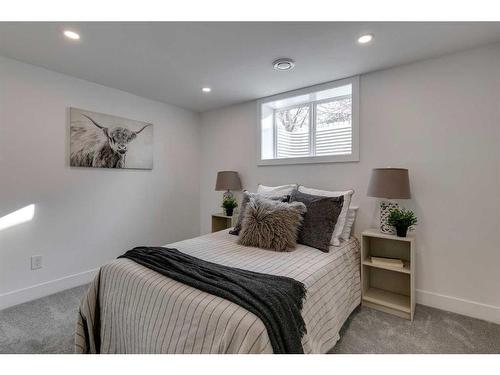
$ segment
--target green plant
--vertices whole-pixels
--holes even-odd
[[[401,209],[394,209],[390,210],[388,218],[388,224],[395,227],[404,227],[408,228],[417,224],[418,220],[413,211],[403,208]]]
[[[238,204],[235,198],[231,197],[225,197],[222,203],[222,207],[225,209],[233,209],[237,207],[238,205]]]

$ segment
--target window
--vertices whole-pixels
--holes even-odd
[[[259,101],[260,125],[259,137],[260,141],[260,153],[259,164],[263,165],[272,164],[288,164],[359,161],[358,138],[358,91],[359,81],[356,77],[348,79],[274,96]]]
[[[300,106],[298,107],[280,110],[275,110],[274,115],[276,138],[276,158],[303,157],[308,157],[311,153],[310,130],[309,118],[310,118],[310,106]]]

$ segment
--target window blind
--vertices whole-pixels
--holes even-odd
[[[303,157],[310,155],[310,149],[309,132],[290,132],[282,128],[278,128],[277,135],[277,158]]]
[[[348,125],[344,125],[332,127],[331,129],[325,129],[323,130],[317,129],[315,133],[316,138],[315,145],[315,156],[332,155],[339,155],[350,154],[352,149],[352,128],[350,124]]]

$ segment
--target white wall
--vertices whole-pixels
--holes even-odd
[[[201,160],[201,231],[210,231],[210,213],[220,211],[221,193],[214,191],[216,172],[220,170],[238,170],[245,188],[253,191],[258,183],[275,185],[294,182],[318,188],[342,190],[355,188],[354,203],[360,206],[356,227],[356,234],[373,225],[378,201],[366,196],[370,172],[373,167],[398,166],[409,168],[413,200],[402,202],[405,206],[415,209],[420,221],[417,232],[417,297],[419,302],[500,323],[500,243],[499,239],[500,227],[500,142],[500,44],[377,72],[361,76],[360,119],[360,162],[350,163],[257,167],[256,162],[256,104],[252,102],[204,113],[201,120],[202,147]]]
[[[93,276],[91,271],[136,245],[159,245],[199,235],[199,115],[173,106],[144,99],[133,95],[0,57],[0,216],[32,203],[37,204],[33,221],[0,231],[0,308],[86,282]],[[154,123],[154,170],[112,170],[69,167],[68,110],[70,106]],[[43,254],[43,269],[30,271],[30,255]]]

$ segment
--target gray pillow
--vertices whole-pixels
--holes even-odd
[[[275,197],[267,197],[257,193],[250,193],[244,190],[242,200],[240,205],[240,209],[237,221],[233,229],[229,231],[230,234],[235,235],[239,235],[242,225],[243,218],[245,214],[245,210],[248,203],[252,197],[261,197],[272,200],[284,202],[289,202],[291,196],[286,195]]]
[[[247,246],[253,246],[282,252],[289,251],[295,247],[299,228],[302,220],[302,216],[305,212],[306,208],[304,204],[299,202],[289,203],[280,202],[258,197],[252,197],[248,202],[243,219],[242,228],[239,236],[238,243]]]
[[[291,195],[291,202],[300,202],[304,203],[307,209],[298,236],[298,242],[318,249],[328,253],[332,235],[338,218],[341,212],[344,200],[343,196],[337,197],[329,197],[306,194],[294,189]]]

